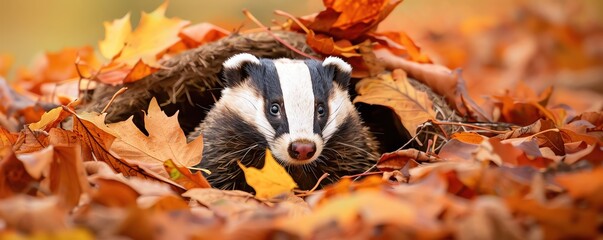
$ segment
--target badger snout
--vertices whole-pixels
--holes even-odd
[[[290,157],[297,160],[307,160],[313,157],[313,156],[316,152],[316,144],[309,140],[303,139],[301,140],[297,140],[291,143],[288,148],[288,152]]]

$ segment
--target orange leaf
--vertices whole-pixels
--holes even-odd
[[[182,39],[182,41],[186,44],[188,48],[195,48],[201,45],[206,43],[215,41],[220,39],[230,34],[230,32],[213,24],[203,22],[205,23],[200,23],[186,27],[181,31],[179,35]]]
[[[8,73],[8,72],[12,65],[14,61],[14,57],[12,55],[6,54],[0,54],[0,77],[6,77]]]
[[[156,61],[161,57],[163,52],[173,45],[180,41],[178,34],[182,28],[189,24],[190,22],[176,18],[166,18],[165,14],[168,4],[167,0],[151,13],[142,12],[141,18],[137,27],[129,36],[125,38],[125,45],[118,56],[113,61],[123,63],[133,67],[141,59],[146,63],[152,66],[156,66]],[[122,37],[120,30],[118,37]]]
[[[103,23],[105,30],[105,39],[99,42],[99,49],[101,53],[104,57],[108,59],[112,59],[118,55],[126,45],[126,40],[129,36],[131,32],[130,13],[128,13],[120,19],[116,19],[111,22],[105,22]]]
[[[158,68],[155,68],[146,64],[141,60],[139,60],[136,64],[130,71],[123,80],[123,83],[127,83],[136,81],[141,79],[159,70]]]
[[[379,23],[386,18],[389,14],[403,0],[373,0],[362,2],[343,0],[324,0],[323,3],[327,9],[319,13],[311,22],[307,27],[313,30],[322,33],[326,33],[338,39],[346,39],[353,40],[358,38],[367,32],[374,31]]]
[[[458,132],[452,134],[451,139],[455,139],[465,143],[475,144],[479,144],[484,140],[487,138],[483,136],[473,132]]]
[[[16,158],[15,154],[11,150],[11,153],[5,156],[0,162],[0,199],[4,199],[13,195],[21,193],[25,193],[25,191],[30,190],[30,183],[36,181],[27,172],[23,163]]]
[[[425,92],[417,91],[409,82],[405,75],[399,70],[395,70],[392,74],[385,74],[381,75],[377,78],[366,78],[357,83],[356,90],[359,95],[354,99],[354,103],[359,102],[363,102],[369,104],[375,104],[385,106],[391,108],[399,117],[402,123],[412,136],[415,136],[417,127],[427,121],[435,118],[435,113],[432,108],[432,103]],[[397,78],[391,76],[397,73]]]
[[[52,128],[49,133],[49,137],[54,146],[54,153],[55,159],[51,162],[49,175],[50,183],[50,190],[59,196],[65,206],[72,207],[76,206],[79,202],[80,196],[89,191],[89,187],[83,167],[82,152],[80,142],[73,132],[57,128]]]
[[[574,173],[559,175],[555,177],[555,181],[564,188],[568,190],[569,194],[575,199],[583,199],[587,200],[590,204],[594,204],[597,208],[601,209],[603,206],[603,168],[599,167],[590,171],[585,171]]]
[[[369,35],[382,45],[386,47],[396,55],[402,55],[404,54],[409,56],[410,60],[421,63],[432,63],[428,56],[423,53],[421,53],[420,49],[408,35],[403,32],[383,32],[381,33],[373,33]]]
[[[202,176],[200,172],[193,173],[188,169],[186,167],[178,166],[170,159],[169,159],[163,163],[164,169],[168,172],[169,178],[182,186],[187,190],[194,188],[209,188],[211,187],[207,180]]]

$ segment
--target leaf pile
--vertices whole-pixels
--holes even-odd
[[[406,149],[384,154],[376,164],[375,171],[360,176],[346,177],[320,191],[297,190],[293,181],[267,151],[264,169],[240,167],[257,194],[213,189],[195,166],[202,157],[203,138],[188,142],[178,123],[178,113],[167,117],[154,98],[144,113],[144,130],[138,129],[131,118],[122,122],[105,124],[105,112],[79,112],[82,102],[72,100],[97,84],[114,84],[135,81],[161,68],[161,61],[183,51],[226,36],[228,32],[208,23],[191,25],[185,20],[165,17],[166,4],[143,16],[139,25],[132,31],[129,15],[105,24],[106,36],[99,44],[99,51],[106,60],[99,60],[91,47],[69,48],[57,53],[47,53],[32,71],[21,71],[11,86],[1,80],[0,137],[0,238],[49,238],[86,239],[101,238],[167,239],[180,238],[211,239],[255,239],[278,238],[327,239],[357,238],[414,239],[592,239],[600,237],[603,224],[603,114],[600,110],[577,112],[570,108],[551,104],[552,87],[537,91],[525,84],[517,84],[514,91],[484,92],[489,101],[473,101],[473,85],[467,86],[461,73],[433,63],[404,32],[377,32],[377,27],[401,1],[368,1],[324,0],[325,10],[314,15],[298,18],[281,11],[276,13],[289,17],[287,23],[273,27],[306,33],[308,45],[320,54],[341,56],[353,64],[356,77],[363,77],[355,86],[358,95],[353,101],[385,106],[399,116],[401,124],[416,138],[421,134],[429,139],[425,151]],[[409,82],[409,75],[429,86],[465,118],[484,122],[448,122],[448,116],[434,106],[429,95]],[[0,74],[5,73],[11,59],[0,54]],[[455,127],[455,133],[438,130],[445,127]],[[593,62],[581,61],[586,69]]]

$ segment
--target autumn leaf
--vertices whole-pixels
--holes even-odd
[[[126,40],[131,33],[130,13],[127,13],[125,16],[119,19],[116,19],[111,22],[105,22],[103,23],[105,30],[105,39],[99,42],[99,49],[101,53],[104,57],[108,59],[112,59],[120,53],[126,44]]]
[[[50,142],[54,145],[54,158],[49,167],[49,187],[51,191],[59,196],[63,205],[70,207],[77,206],[81,195],[89,191],[89,187],[82,163],[81,145],[79,139],[73,135],[74,133],[63,129],[53,128],[49,133]]]
[[[85,159],[88,160],[95,160],[102,161],[110,165],[112,169],[127,176],[137,176],[143,178],[157,180],[171,184],[175,186],[180,186],[168,178],[159,174],[143,165],[136,162],[130,162],[109,149],[115,140],[117,134],[105,124],[105,118],[106,114],[102,114],[90,112],[85,112],[80,114],[74,114],[74,132],[78,133],[83,143],[85,143],[90,152],[94,155],[95,159]]]
[[[212,42],[216,41],[230,34],[230,32],[213,24],[209,23],[200,23],[185,27],[179,35],[183,43],[189,48],[194,48],[199,46],[205,43]]]
[[[169,173],[170,179],[174,181],[182,186],[187,190],[194,188],[209,188],[211,187],[207,180],[202,176],[200,172],[193,173],[188,169],[182,166],[178,166],[170,159],[169,159],[163,163],[165,170]]]
[[[71,115],[68,111],[64,111],[62,106],[53,109],[47,112],[42,115],[40,121],[33,123],[28,126],[30,130],[42,130],[47,132],[56,127],[67,117]]]
[[[190,23],[188,21],[177,18],[166,18],[165,13],[169,2],[166,1],[151,13],[142,12],[140,21],[136,29],[131,31],[130,17],[129,13],[120,19],[104,23],[105,29],[105,39],[99,42],[99,47],[103,56],[112,60],[110,64],[102,68],[97,78],[106,83],[111,84],[136,81],[158,70],[160,66],[157,61],[161,58],[170,47],[180,42],[179,32]]]
[[[8,72],[12,65],[14,61],[14,57],[12,55],[6,54],[0,54],[0,77],[6,77],[8,73]]]
[[[264,167],[261,169],[250,167],[245,167],[242,163],[238,163],[245,175],[246,182],[256,190],[256,197],[262,199],[269,199],[283,193],[291,192],[293,188],[297,188],[297,185],[292,178],[282,166],[275,160],[270,151],[267,148]]]
[[[387,74],[380,75],[378,78],[366,78],[360,81],[356,86],[356,90],[359,95],[354,99],[354,103],[361,102],[369,104],[375,104],[388,107],[394,111],[399,117],[402,123],[412,136],[416,136],[416,129],[425,122],[431,119],[435,119],[435,113],[432,108],[432,103],[425,92],[417,91],[409,82],[405,75],[397,73]]]
[[[169,174],[164,170],[163,163],[170,158],[175,164],[185,167],[190,167],[198,164],[201,159],[203,148],[203,138],[198,138],[187,144],[186,137],[180,127],[178,120],[178,112],[169,117],[160,109],[156,99],[153,98],[150,103],[146,114],[144,118],[145,128],[148,132],[148,136],[139,130],[133,122],[132,117],[125,121],[116,123],[108,124],[108,127],[115,133],[117,137],[111,146],[111,150],[130,162],[142,164],[152,169],[152,171],[164,177],[169,179]]]

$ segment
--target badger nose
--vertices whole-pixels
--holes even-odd
[[[313,156],[316,151],[316,146],[314,143],[307,140],[299,140],[292,143],[291,143],[288,149],[288,152],[290,156],[294,159],[301,160],[305,160],[309,159]]]

